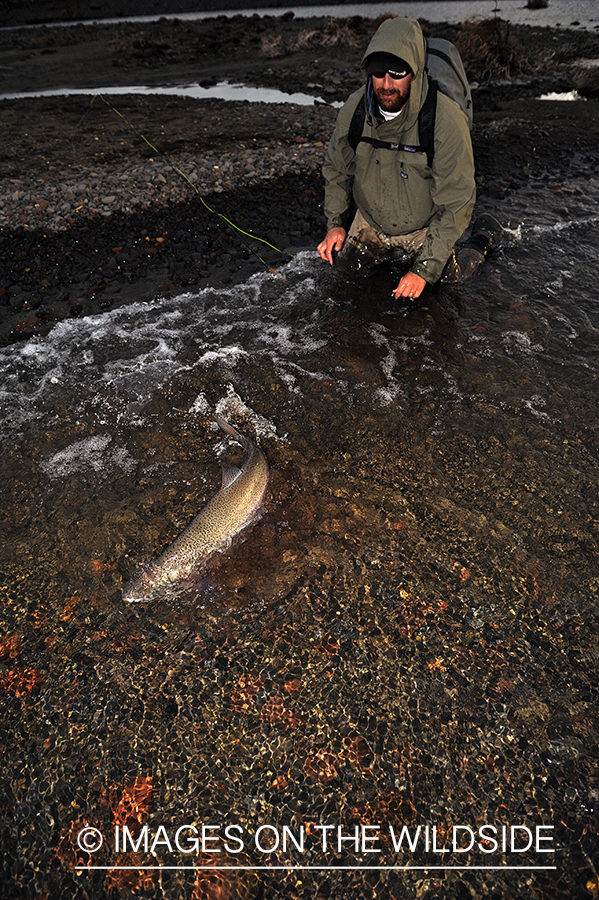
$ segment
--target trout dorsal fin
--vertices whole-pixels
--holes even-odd
[[[222,488],[224,489],[229,487],[238,479],[241,474],[241,470],[235,466],[229,467],[223,467],[222,472]]]

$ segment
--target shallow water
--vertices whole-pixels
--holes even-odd
[[[136,94],[137,95],[181,96],[202,99],[243,100],[249,102],[280,103],[292,103],[300,105],[312,105],[316,102],[325,103],[321,98],[299,92],[289,93],[270,88],[253,87],[242,84],[231,84],[227,81],[208,87],[203,87],[197,83],[180,85],[161,86],[131,85],[123,87],[113,86],[97,88],[73,88],[67,87],[56,89],[0,94],[0,100],[39,97],[86,95],[94,96],[103,94],[113,96]],[[329,105],[340,108],[341,102],[334,102]]]
[[[597,827],[597,536],[599,327],[597,181],[534,184],[514,199],[509,242],[467,286],[438,289],[426,302],[398,307],[390,295],[397,273],[382,270],[370,282],[345,286],[310,252],[231,290],[208,290],[61,323],[50,334],[0,351],[3,617],[0,641],[4,869],[0,897],[99,897],[130,893],[144,897],[572,897],[593,883]],[[229,418],[261,443],[272,471],[264,515],[244,539],[179,600],[128,606],[119,592],[141,562],[158,555],[220,486],[216,449],[231,457],[214,425],[215,413]],[[195,832],[181,826],[207,827],[203,852],[188,842]],[[477,832],[486,823],[497,828],[497,845],[483,841]],[[79,836],[89,826],[104,835],[102,849],[88,853],[97,835]],[[415,846],[392,849],[404,825]],[[527,851],[527,829],[541,837]],[[365,846],[353,848],[355,826]]]

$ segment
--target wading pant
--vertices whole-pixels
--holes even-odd
[[[392,236],[386,235],[370,226],[359,211],[357,211],[343,246],[336,259],[336,264],[343,272],[358,271],[366,274],[385,259],[395,259],[408,265],[417,254],[425,240],[427,229],[421,229],[408,234]],[[454,248],[442,274],[441,280],[447,283],[456,283],[465,281],[485,259],[485,255],[476,249],[465,247],[456,252]]]

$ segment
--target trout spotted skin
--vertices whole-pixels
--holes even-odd
[[[193,575],[199,572],[213,555],[228,549],[233,539],[255,521],[261,508],[268,480],[268,465],[264,453],[248,438],[222,419],[216,419],[222,431],[241,445],[246,452],[246,456],[240,468],[234,467],[223,468],[221,489],[203,508],[190,524],[158,558],[142,568],[123,589],[123,599],[128,602],[146,601],[161,596],[175,595],[190,582]]]

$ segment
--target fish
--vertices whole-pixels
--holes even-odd
[[[242,446],[246,455],[241,467],[223,467],[221,488],[200,511],[188,526],[160,556],[141,568],[122,590],[122,597],[125,602],[147,601],[164,596],[175,596],[191,584],[194,578],[216,554],[227,550],[235,538],[251,526],[260,515],[268,480],[268,462],[262,450],[225,420],[217,417],[217,424],[224,433]]]

